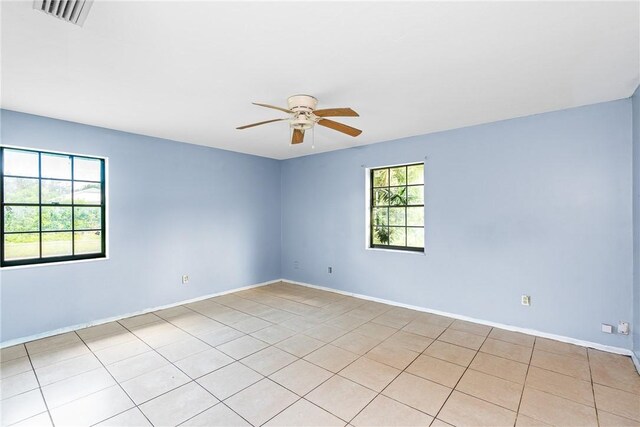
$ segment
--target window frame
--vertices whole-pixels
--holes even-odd
[[[5,145],[0,145],[0,268],[40,266],[63,263],[107,259],[107,229],[108,225],[107,214],[107,158],[93,155],[89,155]],[[72,254],[75,247],[75,233],[83,231],[101,231],[101,245],[100,252],[85,254],[42,257],[42,251],[43,233],[71,232]],[[33,206],[39,209],[39,225],[37,231],[23,232],[14,232],[6,233],[4,228],[5,218],[5,206]],[[5,246],[4,239],[6,234],[27,234],[30,233],[37,233],[39,238],[39,258],[28,258],[12,260],[5,260]],[[25,178],[38,180],[38,203],[5,203],[4,190],[5,177]],[[5,175],[4,170],[4,155],[5,149],[29,152],[38,154],[38,177],[31,176]],[[71,207],[71,230],[54,230],[50,231],[42,229],[42,207]],[[57,204],[42,204],[42,180],[70,182],[71,186],[71,203]],[[67,179],[42,177],[42,155],[67,156],[71,159],[71,177]],[[75,204],[73,198],[75,182],[80,182],[100,184],[101,204]],[[76,230],[74,220],[76,207],[99,207],[101,215],[100,229],[82,229]],[[100,162],[100,181],[74,180],[74,159],[83,159],[96,160]]]
[[[386,188],[403,187],[408,188],[412,186],[423,186],[423,203],[418,205],[411,205],[407,204],[403,205],[395,206],[404,208],[411,207],[421,207],[423,210],[423,219],[426,214],[424,200],[424,187],[425,189],[424,174],[422,184],[407,184],[396,186],[389,185],[385,187],[374,187],[374,171],[386,169],[391,169],[399,167],[407,167],[419,165],[423,165],[423,173],[426,166],[424,161],[418,161],[420,162],[403,163],[391,165],[384,165],[366,168],[366,178],[365,182],[366,188],[366,250],[395,252],[424,255],[425,253],[425,243],[420,247],[375,244],[373,241],[373,230],[374,226],[373,222],[374,196],[374,188]],[[414,227],[406,225],[406,215],[405,218],[405,225],[400,227],[405,229],[410,228],[422,228],[424,234],[426,229],[424,221],[422,227]],[[426,242],[426,236],[423,242]]]

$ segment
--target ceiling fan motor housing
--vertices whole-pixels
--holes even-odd
[[[312,128],[316,121],[313,112],[316,108],[318,100],[315,97],[307,95],[295,95],[288,98],[288,109],[294,112],[293,116],[290,121],[290,127],[294,129],[305,130]]]

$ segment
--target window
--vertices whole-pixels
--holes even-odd
[[[98,158],[0,147],[1,238],[0,254],[1,266],[13,266],[105,257],[106,250],[105,231],[105,161]]]
[[[424,251],[424,163],[370,169],[370,213],[369,246],[373,248],[380,248],[413,251]]]

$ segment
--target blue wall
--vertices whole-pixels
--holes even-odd
[[[4,269],[0,272],[1,292],[1,342],[77,324],[132,312],[243,286],[276,279],[280,277],[280,161],[137,135],[3,110],[1,116],[1,144],[108,157],[108,222],[109,260],[16,269]],[[181,274],[190,275],[189,285],[181,285]]]
[[[634,296],[633,300],[634,304],[634,320],[632,327],[634,350],[640,360],[640,87],[638,87],[632,97],[633,123],[633,224],[634,248],[633,252],[634,266],[634,277],[633,282]]]
[[[624,348],[632,348],[631,336],[601,334],[600,323],[632,319],[632,186],[631,99],[607,103],[349,149],[284,161],[282,167],[282,274],[285,278],[367,295]],[[365,250],[365,167],[422,161],[426,157],[426,255]],[[532,295],[531,307],[520,306],[520,294]],[[328,274],[327,266],[333,266],[333,274]]]

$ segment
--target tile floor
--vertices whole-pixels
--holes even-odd
[[[2,425],[29,426],[70,425],[131,426],[236,426],[247,425],[290,426],[388,426],[539,425],[620,426],[640,425],[640,380],[630,358],[481,325],[284,283],[277,283],[68,333],[1,350],[1,397]]]

